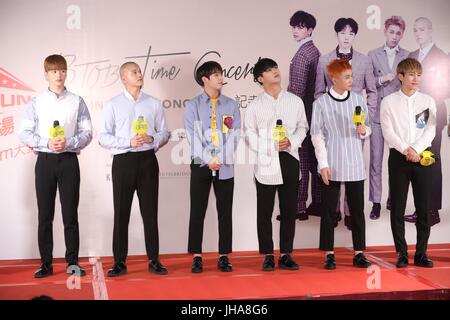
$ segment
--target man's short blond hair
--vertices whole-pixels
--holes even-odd
[[[66,59],[63,56],[56,54],[47,57],[44,61],[44,70],[47,72],[51,70],[67,70],[67,63]]]
[[[413,72],[422,73],[422,66],[419,61],[413,58],[406,58],[399,63],[397,67],[397,74],[402,74],[403,76],[409,72]]]

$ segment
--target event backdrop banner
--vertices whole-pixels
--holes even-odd
[[[110,152],[97,144],[102,109],[104,102],[124,90],[119,75],[119,66],[126,61],[136,61],[144,73],[144,91],[162,101],[171,135],[170,141],[157,152],[160,169],[159,210],[160,253],[183,253],[187,251],[189,205],[190,154],[183,124],[183,114],[186,102],[202,91],[193,79],[196,67],[206,60],[217,60],[223,67],[226,84],[222,93],[236,100],[244,117],[248,105],[263,89],[253,81],[252,66],[261,57],[270,57],[279,63],[284,89],[288,86],[290,63],[298,48],[289,23],[291,16],[300,9],[315,15],[317,25],[312,36],[322,55],[336,49],[337,41],[334,24],[339,17],[353,17],[360,27],[353,43],[354,49],[364,54],[385,44],[384,21],[392,16],[401,16],[407,24],[400,46],[410,52],[419,48],[412,28],[416,19],[423,16],[432,21],[432,42],[447,54],[450,50],[450,23],[448,16],[450,5],[449,0],[358,0],[284,0],[280,1],[258,0],[230,1],[178,0],[70,0],[0,0],[0,259],[38,258],[37,233],[37,208],[34,181],[35,154],[18,139],[18,131],[26,105],[32,98],[47,88],[43,67],[44,58],[51,54],[60,54],[66,57],[68,64],[67,88],[84,98],[91,114],[94,131],[92,143],[79,155],[81,174],[79,213],[80,235],[80,256],[112,256],[113,207]],[[256,226],[256,193],[253,175],[254,158],[242,139],[238,146],[233,213],[233,251],[258,250]],[[382,212],[380,220],[370,220],[369,181],[365,183],[367,245],[393,245],[389,212],[385,209],[388,193],[387,158],[388,150],[386,145],[383,166]],[[441,156],[443,179],[443,199],[440,214],[441,222],[432,227],[430,243],[450,243],[450,237],[450,179],[450,140],[445,126],[442,137]],[[295,248],[318,248],[320,219],[311,216],[307,221],[296,221]],[[145,254],[143,229],[137,198],[134,199],[129,229],[129,254]],[[218,251],[218,229],[214,195],[212,191],[205,221],[203,247],[205,251]],[[61,209],[57,195],[54,225],[54,257],[64,257],[65,248]],[[341,222],[336,231],[336,245],[352,247],[351,234]],[[274,217],[280,212],[276,202],[273,221],[274,243],[278,247],[279,223]],[[406,234],[408,243],[416,243],[415,224],[407,223]],[[369,142],[364,149],[367,174],[369,170]],[[415,211],[410,191],[406,214]],[[449,103],[447,90],[444,100],[448,109]]]

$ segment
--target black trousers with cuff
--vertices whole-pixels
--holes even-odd
[[[78,262],[79,246],[79,234],[78,213],[80,178],[80,172],[77,154],[70,152],[56,154],[39,152],[35,167],[35,185],[38,209],[38,243],[42,263],[52,263],[53,257],[53,225],[55,206],[56,191],[59,190],[60,201],[64,228],[64,234],[66,250],[65,257],[67,263],[72,264]]]
[[[405,238],[405,224],[404,217],[407,201],[409,186],[411,182],[417,217],[416,226],[417,234],[416,254],[425,254],[427,250],[428,240],[430,235],[429,214],[433,175],[433,168],[436,164],[426,167],[423,166],[418,163],[413,163],[406,160],[406,156],[394,149],[390,149],[388,162],[389,178],[389,185],[391,192],[391,228],[397,253],[407,255],[407,244]]]
[[[191,166],[190,193],[190,216],[189,227],[188,252],[194,254],[202,254],[202,245],[204,225],[204,221],[207,209],[210,191],[212,184],[216,198],[216,205],[218,216],[218,228],[219,236],[218,238],[219,254],[224,255],[228,254],[232,252],[232,212],[234,184],[234,178],[219,180],[219,173],[217,170],[215,178],[208,166],[201,166],[192,161]]]
[[[128,250],[128,229],[133,198],[136,190],[139,201],[139,205],[144,227],[144,232],[146,251],[149,260],[155,260],[159,257],[158,210],[159,168],[158,162],[154,150],[149,150],[140,152],[129,152],[122,154],[114,155],[112,167],[113,196],[114,208],[113,252],[115,263],[126,262]]]

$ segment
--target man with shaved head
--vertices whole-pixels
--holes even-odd
[[[112,173],[114,209],[114,220],[113,243],[114,265],[108,272],[108,277],[114,277],[127,273],[126,259],[128,248],[128,227],[133,197],[136,190],[143,221],[146,249],[149,260],[148,271],[161,275],[169,273],[159,260],[159,243],[157,217],[158,213],[158,201],[159,167],[155,152],[168,141],[169,136],[161,101],[141,91],[143,84],[143,76],[139,66],[133,62],[126,62],[120,68],[120,77],[125,89],[122,93],[106,102],[104,106],[99,141],[100,145],[110,150],[113,156]]]
[[[436,117],[436,135],[432,143],[431,150],[439,159],[440,155],[442,132],[447,124],[447,116],[445,104],[444,100],[450,96],[450,79],[449,77],[450,63],[448,55],[435,45],[433,41],[433,26],[431,20],[425,17],[420,17],[415,20],[413,28],[414,36],[420,48],[415,51],[410,53],[409,57],[416,59],[421,63],[422,69],[421,84],[419,90],[433,97],[436,103],[437,112]],[[441,162],[437,161],[431,168],[432,182],[431,203],[429,215],[429,223],[432,226],[440,222],[439,210],[442,210],[442,171]],[[405,216],[405,221],[413,223],[417,223],[417,215],[415,211],[413,214]]]

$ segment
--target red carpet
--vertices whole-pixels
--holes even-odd
[[[233,265],[233,273],[221,273],[216,268],[217,253],[204,254],[204,273],[195,275],[190,272],[191,256],[186,254],[162,255],[161,260],[169,271],[169,276],[159,276],[147,272],[147,259],[143,256],[128,257],[128,274],[118,278],[107,278],[106,274],[112,263],[112,257],[85,259],[81,260],[81,265],[85,267],[88,275],[82,278],[78,288],[68,289],[64,260],[56,259],[54,267],[55,275],[44,279],[34,279],[33,274],[39,263],[35,260],[0,261],[0,299],[29,299],[34,296],[46,294],[56,299],[111,299],[194,300],[203,299],[389,299],[450,299],[450,244],[429,245],[428,255],[434,262],[434,268],[426,269],[413,266],[399,270],[395,268],[396,256],[393,247],[370,247],[365,254],[375,267],[370,270],[353,268],[352,263],[353,252],[344,248],[336,250],[337,269],[332,271],[323,269],[323,253],[313,249],[296,249],[293,255],[301,267],[298,271],[276,270],[272,272],[261,272],[262,257],[255,252],[244,252],[234,253],[230,258]],[[414,247],[410,247],[410,263],[414,254]],[[70,285],[73,287],[77,284],[72,281]]]

